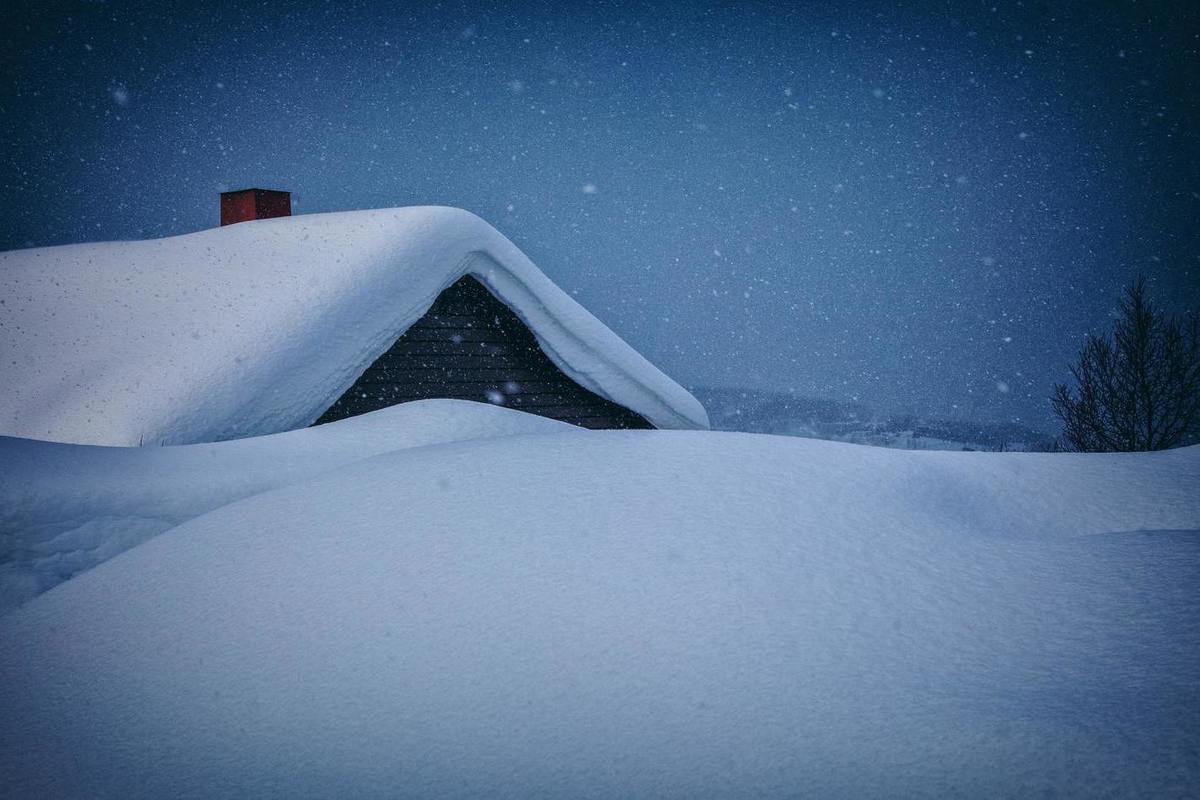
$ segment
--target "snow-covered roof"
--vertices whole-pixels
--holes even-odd
[[[203,442],[278,432],[308,425],[349,388],[360,374],[429,308],[441,291],[467,273],[475,276],[527,324],[550,359],[579,385],[638,413],[659,428],[708,428],[701,404],[551,282],[515,245],[473,213],[447,207],[417,207],[311,215],[256,221],[158,240],[83,244],[0,253],[0,370],[0,434],[65,442],[118,445]]]

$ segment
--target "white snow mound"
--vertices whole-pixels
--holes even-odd
[[[0,360],[4,389],[0,396],[0,435],[100,445],[187,444],[273,433],[309,425],[400,335],[423,315],[441,291],[466,273],[475,276],[530,327],[542,348],[561,370],[585,388],[635,411],[659,428],[707,428],[707,417],[698,402],[558,288],[504,236],[470,212],[445,207],[418,207],[301,216],[255,221],[160,240],[84,244],[0,253]]]
[[[650,431],[500,437],[389,453],[211,511],[72,579],[0,619],[0,784],[14,797],[875,797],[1186,796],[1200,784],[1200,448],[1138,455],[911,453],[771,436]]]
[[[166,447],[122,448],[67,444],[0,437],[0,613],[180,523],[235,500],[297,482],[368,457],[395,450],[487,437],[562,431],[587,433],[562,422],[483,403],[452,400],[426,400],[399,405],[324,425],[267,436],[216,443]]]

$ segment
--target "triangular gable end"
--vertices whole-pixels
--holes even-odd
[[[330,422],[405,402],[426,399],[458,399],[488,402],[594,429],[648,429],[654,427],[640,415],[582,387],[560,370],[546,355],[527,326],[477,280],[468,274],[442,292],[425,315],[398,338],[314,424]]]

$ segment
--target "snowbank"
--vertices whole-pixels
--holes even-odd
[[[452,400],[431,400],[405,404],[321,426],[262,437],[210,444],[156,448],[119,448],[61,444],[0,437],[0,613],[125,550],[180,523],[235,500],[293,483],[382,452],[483,437],[545,432],[578,431],[565,423],[486,404]]]
[[[5,389],[0,395],[0,435],[102,445],[185,444],[273,433],[309,425],[461,275],[473,274],[523,319],[553,362],[579,384],[640,414],[660,428],[706,428],[707,418],[699,403],[553,284],[506,238],[470,212],[438,206],[300,216],[256,221],[166,239],[30,249],[0,254],[0,353]]]
[[[70,580],[0,619],[0,783],[18,796],[390,797],[1184,796],[1200,782],[1200,495],[1200,448],[1137,456],[902,452],[780,437],[670,432],[601,432],[491,439],[389,453],[216,509]]]

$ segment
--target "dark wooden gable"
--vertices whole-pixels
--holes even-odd
[[[631,428],[642,429],[654,427],[639,415],[588,390],[571,380],[546,356],[525,324],[473,277],[467,275],[443,291],[426,314],[412,326],[313,424],[322,424],[414,400],[444,398],[489,402],[595,429]]]

